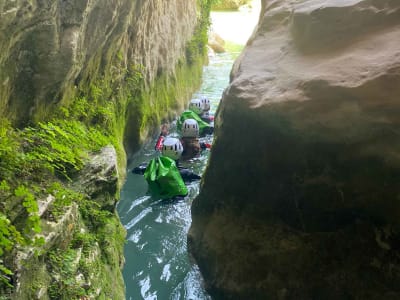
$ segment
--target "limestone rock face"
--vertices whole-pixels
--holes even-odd
[[[84,221],[77,203],[62,207],[65,211],[58,217],[54,217],[54,206],[55,198],[52,194],[39,202],[42,231],[37,237],[43,237],[44,243],[38,256],[33,247],[25,247],[16,252],[14,259],[15,270],[14,289],[10,299],[48,299],[61,296],[70,297],[72,291],[54,291],[54,287],[61,285],[64,280],[68,280],[71,290],[83,288],[85,292],[85,299],[102,299],[106,297],[113,299],[125,299],[125,289],[121,271],[124,262],[123,251],[124,237],[126,233],[115,212],[116,192],[118,188],[117,159],[116,151],[113,146],[106,146],[97,153],[91,154],[84,168],[75,180],[73,188],[82,193],[99,205],[99,214],[91,218],[99,220],[101,212],[107,211],[107,224],[96,229],[92,222],[90,228]],[[68,269],[55,267],[54,259],[56,253],[60,262],[67,257],[73,257],[75,263],[69,265]],[[96,233],[99,240],[88,242],[90,234]],[[102,234],[106,234],[106,240],[101,239]]]
[[[83,79],[88,87],[94,77],[109,72],[112,67],[111,61],[117,57],[120,64],[124,64],[128,67],[135,66],[143,66],[146,80],[150,83],[159,73],[167,74],[173,72],[178,61],[184,54],[186,42],[191,38],[196,22],[196,0],[151,1],[135,0],[100,0],[96,1],[80,0],[48,1],[2,0],[0,6],[0,114],[21,124],[25,124],[29,120],[40,110],[46,111],[48,106],[71,94],[71,90]]]
[[[193,221],[189,235],[190,250],[199,265],[211,293],[218,299],[395,299],[400,297],[400,44],[400,2],[388,0],[325,0],[293,1],[291,0],[263,1],[263,11],[256,31],[234,66],[231,75],[231,83],[225,91],[216,118],[216,137],[200,193],[192,207]]]
[[[109,210],[110,212],[114,212],[116,204],[115,196],[118,190],[118,177],[119,179],[117,164],[117,154],[115,148],[112,146],[103,147],[100,152],[93,155],[74,183],[75,189],[96,199],[102,209]]]

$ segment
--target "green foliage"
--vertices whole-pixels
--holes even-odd
[[[80,212],[88,228],[94,231],[106,225],[113,216],[113,214],[109,211],[101,209],[101,205],[95,201],[88,199],[87,200],[80,202],[79,209],[80,207]]]
[[[80,170],[84,164],[84,160],[87,156],[88,149],[97,150],[109,141],[99,131],[93,128],[89,129],[80,122],[72,120],[55,120],[55,122],[39,123],[37,127],[30,127],[25,129],[21,134],[23,139],[26,143],[24,148],[25,156],[25,161],[32,167],[37,170],[42,169],[40,173],[42,176],[44,169],[53,173],[55,171],[66,178],[75,171]]]
[[[144,82],[144,74],[143,76],[144,70],[144,66],[140,65],[135,65],[133,64],[128,67],[127,74],[126,73],[125,81],[127,82],[128,86],[131,96],[137,96],[140,92]]]
[[[81,233],[83,232],[79,232],[75,233],[74,238],[71,243],[71,248],[82,248],[83,253],[88,254],[88,250],[92,248],[94,246],[98,239],[97,238],[94,234],[87,232]]]
[[[100,57],[95,58],[96,62],[82,76],[80,86],[69,100],[63,99],[63,106],[54,111],[54,107],[43,109],[41,122],[33,123],[29,128],[13,129],[7,120],[0,119],[0,196],[2,200],[0,206],[0,294],[6,289],[12,276],[12,264],[13,250],[27,245],[39,248],[45,240],[37,234],[44,230],[38,213],[38,199],[44,199],[50,194],[56,198],[43,217],[56,222],[68,206],[78,203],[83,222],[92,234],[76,233],[70,247],[83,249],[82,253],[89,252],[96,243],[101,243],[105,248],[102,258],[119,265],[122,260],[117,256],[123,251],[114,245],[121,246],[124,239],[124,229],[118,226],[114,213],[104,210],[101,205],[88,197],[69,188],[69,183],[84,165],[88,154],[110,143],[116,147],[119,159],[124,156],[123,141],[128,120],[137,119],[138,126],[133,129],[143,132],[151,126],[158,123],[168,109],[178,104],[177,99],[185,96],[196,84],[201,67],[199,63],[206,53],[208,20],[211,1],[198,1],[201,13],[194,39],[188,43],[186,58],[190,68],[183,62],[178,68],[178,73],[185,73],[183,78],[174,78],[177,82],[171,83],[170,78],[159,76],[160,82],[156,91],[144,96],[144,66],[126,64],[125,55],[121,50],[112,51],[111,58],[105,61],[111,64],[104,67],[105,72],[98,72]],[[75,266],[76,251],[69,250],[54,250],[49,256],[53,281],[49,291],[51,299],[77,299],[87,293],[76,281],[75,277],[77,269],[84,274],[90,274],[90,264],[82,260]],[[160,97],[163,101],[146,101]],[[105,237],[116,234],[111,241]],[[118,280],[110,278],[110,282]]]
[[[240,6],[247,5],[245,4],[250,4],[251,0],[214,0],[212,5],[212,9],[215,10],[238,10]]]
[[[20,233],[16,229],[11,223],[10,221],[4,214],[0,213],[0,258],[4,253],[4,251],[10,251],[12,248],[15,242],[20,242],[22,239]],[[9,284],[10,276],[12,275],[12,271],[7,268],[3,265],[3,261],[4,260],[0,259],[0,284],[3,284],[7,286],[12,286]]]
[[[9,277],[13,275],[12,271],[5,267],[4,268],[3,262],[0,258],[0,283],[6,285],[7,287],[11,287],[13,286],[9,283],[10,279],[11,278]]]
[[[69,181],[71,177],[84,166],[88,152],[98,150],[111,142],[105,130],[98,126],[88,127],[78,119],[96,118],[103,125],[111,119],[109,109],[105,108],[94,111],[84,97],[76,100],[73,112],[65,107],[58,114],[65,117],[56,119],[20,130],[13,129],[7,121],[1,122],[0,133],[0,197],[4,199],[0,206],[0,257],[9,256],[15,247],[28,245],[39,247],[44,244],[44,238],[36,235],[41,232],[41,220],[38,214],[38,208],[37,199],[45,197],[48,193],[53,194],[56,199],[52,206],[52,215],[55,219],[62,214],[65,206],[69,205],[74,201],[82,201],[83,195],[73,191],[62,184],[63,179]],[[11,274],[10,267],[5,265],[3,259],[0,263],[0,290],[10,285],[9,281]]]
[[[206,55],[207,51],[208,34],[208,30],[210,25],[210,14],[211,6],[214,0],[198,0],[198,4],[200,9],[200,14],[192,39],[187,43],[186,48],[186,57],[188,65],[192,65],[197,59],[202,58]]]
[[[41,233],[40,219],[38,215],[38,205],[34,196],[25,186],[22,185],[17,187],[18,188],[14,191],[16,198],[23,198],[22,204],[28,214],[28,216],[26,220],[26,224],[24,230],[24,235],[29,236],[32,232],[37,233]]]
[[[81,299],[86,293],[85,289],[81,286],[76,277],[76,275],[78,268],[77,255],[77,251],[70,249],[66,251],[62,251],[59,249],[57,249],[48,253],[48,259],[50,266],[50,271],[52,274],[53,281],[51,283],[48,289],[50,299]]]
[[[51,210],[51,214],[50,218],[57,220],[65,213],[65,207],[69,206],[74,202],[78,202],[83,201],[84,195],[69,188],[59,182],[53,182],[47,189],[47,193],[52,195],[56,198],[52,204]]]
[[[22,158],[19,150],[20,146],[20,140],[18,135],[16,131],[12,129],[11,125],[8,121],[4,119],[0,119],[0,174],[0,180],[4,179],[9,178],[18,172],[19,168]]]

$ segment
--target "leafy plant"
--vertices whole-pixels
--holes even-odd
[[[26,225],[24,229],[24,234],[28,236],[33,232],[36,233],[41,233],[40,219],[38,215],[38,206],[36,200],[34,196],[25,186],[21,185],[15,191],[15,196],[23,199],[22,204],[25,208],[28,214],[26,221]]]
[[[71,249],[69,249],[63,252],[59,249],[49,252],[48,259],[50,266],[50,271],[55,276],[52,276],[53,280],[50,285],[48,290],[50,299],[79,299],[86,294],[85,290],[80,284],[75,276],[78,268],[78,265],[76,260],[77,252]]]
[[[16,242],[22,243],[22,238],[20,234],[16,229],[11,223],[10,221],[4,214],[0,213],[0,257],[2,257],[5,251],[10,251]],[[4,260],[0,259],[0,283],[1,283],[11,288],[11,284],[9,282],[11,274],[13,275],[12,271],[3,265],[3,261]]]

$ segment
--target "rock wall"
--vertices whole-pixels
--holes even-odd
[[[108,74],[116,80],[123,80],[122,70],[134,65],[143,68],[144,76],[149,84],[160,74],[172,74],[179,60],[184,56],[187,42],[191,39],[198,21],[196,0],[151,1],[105,0],[30,1],[20,0],[2,0],[0,6],[0,115],[5,116],[19,125],[23,125],[35,118],[41,119],[48,114],[53,104],[70,99],[76,89],[83,85],[86,89],[97,79]]]
[[[39,215],[41,219],[42,232],[37,235],[45,238],[42,247],[20,247],[14,254],[13,282],[14,288],[11,294],[4,293],[4,299],[77,299],[78,296],[85,299],[125,299],[125,288],[121,272],[124,262],[123,249],[125,234],[125,230],[114,212],[118,187],[117,154],[113,146],[106,146],[97,153],[90,156],[86,165],[76,178],[73,184],[72,189],[86,196],[89,202],[85,203],[82,199],[64,206],[61,216],[56,215],[56,196],[49,194],[47,198],[39,201]],[[90,203],[95,203],[98,208],[97,214],[92,216],[82,215]],[[57,192],[65,193],[63,197],[67,198],[66,190]]]
[[[400,297],[400,131],[400,2],[390,0],[310,1],[275,0],[263,2],[263,9],[257,29],[232,69],[230,84],[224,92],[216,120],[215,141],[200,193],[193,203],[192,212],[193,221],[189,235],[189,247],[204,276],[208,290],[217,299],[395,299]]]
[[[149,0],[62,0],[52,1],[0,0],[0,132],[4,138],[0,158],[0,170],[7,170],[7,174],[0,172],[0,194],[6,196],[0,208],[1,222],[6,225],[5,238],[0,241],[0,299],[124,299],[124,286],[122,278],[124,231],[114,210],[126,169],[126,155],[132,153],[160,122],[183,108],[188,96],[199,84],[205,56],[205,47],[210,5],[210,0],[173,0],[169,1]],[[58,135],[66,136],[62,126],[96,131],[96,140],[106,140],[116,148],[108,147],[96,155],[87,152],[98,150],[95,145],[85,145],[85,155],[76,150],[75,155],[92,158],[83,170],[74,169],[69,163],[76,161],[72,150],[68,155],[66,166],[57,165],[67,171],[64,177],[56,171],[41,178],[39,174],[33,176],[38,160],[51,170],[59,163],[44,155],[41,160],[11,148],[20,142],[13,129],[27,129],[40,135],[38,121],[49,125],[52,137],[57,140]],[[48,146],[49,151],[75,148],[70,145],[53,144],[42,135],[37,141],[34,133],[33,138],[23,141],[21,149]],[[13,223],[34,216],[38,228],[35,236],[28,227],[25,239],[16,238],[27,222]],[[25,187],[32,207],[24,207],[20,196],[13,192],[20,187]],[[6,166],[8,161],[22,165],[21,169],[30,170],[20,177],[19,171]],[[22,155],[5,157],[11,151]],[[49,194],[40,200],[38,194]]]

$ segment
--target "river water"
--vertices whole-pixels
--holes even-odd
[[[127,178],[121,192],[121,199],[117,207],[120,218],[127,231],[127,240],[125,246],[125,263],[123,274],[126,287],[126,299],[134,300],[143,299],[177,299],[194,300],[211,299],[202,286],[202,279],[196,265],[190,262],[187,250],[187,234],[191,221],[190,209],[193,200],[199,191],[199,181],[188,184],[189,195],[184,200],[173,202],[163,201],[151,197],[148,193],[147,184],[143,176],[130,173],[132,168],[143,162],[147,162],[158,154],[154,150],[155,140],[152,140],[137,153],[128,167]],[[240,53],[231,51],[221,54],[210,55],[209,64],[204,66],[202,84],[199,90],[193,94],[191,98],[198,98],[205,95],[211,102],[211,114],[215,113],[223,91],[229,83],[229,74],[234,60]],[[243,30],[243,23],[237,18],[243,16],[243,12],[235,13],[213,13],[213,25],[226,24],[232,19],[233,25],[241,23],[240,29]],[[201,175],[206,166],[210,150],[204,150],[199,157],[182,165]],[[254,25],[250,23],[247,34],[249,36]],[[212,136],[207,136],[205,141],[212,142]],[[172,125],[171,135],[177,135]],[[239,43],[232,38],[230,42]],[[242,35],[236,37],[243,39]]]
[[[148,187],[143,176],[130,173],[131,169],[141,163],[149,160],[157,155],[153,148],[156,141],[152,140],[137,153],[128,167],[127,179],[121,191],[121,199],[118,205],[118,211],[122,223],[127,230],[127,241],[125,247],[125,266],[123,272],[126,288],[126,299],[210,299],[201,284],[201,277],[196,266],[190,263],[187,251],[186,239],[191,221],[190,206],[199,189],[199,181],[188,184],[189,194],[185,200],[174,202],[163,201],[153,198],[147,193]],[[223,91],[228,84],[230,68],[237,53],[224,53],[210,57],[209,65],[204,67],[202,87],[193,95],[194,99],[204,94],[211,102],[211,113],[215,112]],[[183,166],[187,167],[198,174],[202,174],[205,169],[210,150],[204,150],[199,157],[188,162],[183,162]],[[207,136],[206,140],[212,143],[212,136]],[[172,126],[171,135],[176,134]]]

